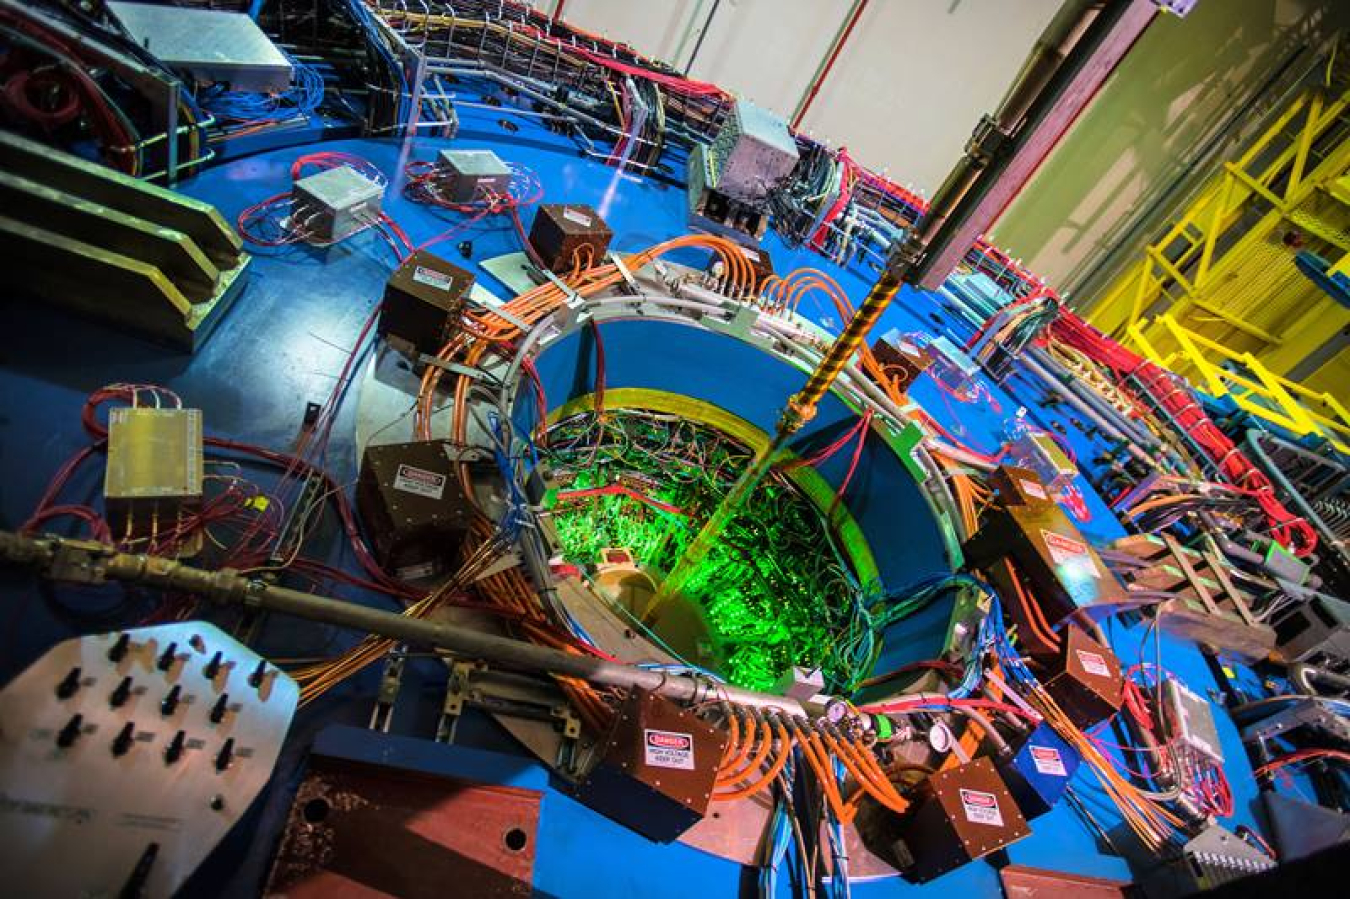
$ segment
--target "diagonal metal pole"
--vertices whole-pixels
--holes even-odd
[[[684,587],[704,562],[726,529],[767,474],[782,447],[792,435],[815,416],[818,405],[897,293],[914,258],[912,244],[905,243],[898,249],[858,310],[812,373],[803,389],[790,399],[777,425],[774,436],[754,457],[682,554],[648,603],[642,618],[652,622],[669,600],[680,595]]]

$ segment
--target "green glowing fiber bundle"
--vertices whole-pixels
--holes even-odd
[[[852,635],[858,623],[859,588],[833,542],[819,509],[783,475],[776,472],[768,477],[729,526],[724,537],[683,588],[684,598],[701,604],[723,661],[720,673],[735,685],[768,690],[790,666],[821,667],[835,683],[855,682],[857,661]],[[717,430],[679,417],[636,411],[608,411],[602,420],[589,412],[562,420],[549,431],[547,455],[561,489],[554,519],[566,559],[581,566],[596,564],[604,547],[629,549],[641,567],[666,572],[749,460],[750,450]],[[621,487],[632,493],[588,493]]]

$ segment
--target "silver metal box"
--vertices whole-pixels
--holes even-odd
[[[373,224],[380,217],[383,186],[347,166],[338,166],[298,180],[293,185],[292,227],[312,241],[329,243],[339,241]]]
[[[1222,765],[1223,755],[1210,703],[1205,699],[1189,690],[1174,678],[1169,678],[1163,682],[1165,713],[1169,731],[1175,740],[1218,765]]]
[[[1057,493],[1071,486],[1078,473],[1077,469],[1054,439],[1045,433],[1029,432],[1021,435],[1008,446],[1013,465],[1033,471],[1051,491]]]
[[[438,156],[436,167],[436,183],[440,195],[451,202],[464,203],[473,201],[480,192],[490,190],[503,195],[508,190],[512,173],[508,166],[494,153],[488,150],[442,150]]]
[[[228,82],[234,90],[250,92],[280,92],[291,86],[293,65],[248,15],[240,13],[110,1],[108,6],[133,39],[170,67],[182,71],[202,82]]]
[[[774,186],[788,176],[796,166],[799,156],[796,143],[784,121],[773,113],[743,99],[738,99],[723,123],[708,152],[708,162],[713,175],[712,186],[719,192],[733,199],[749,203],[762,202]]]

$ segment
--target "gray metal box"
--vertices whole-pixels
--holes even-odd
[[[369,179],[348,166],[338,166],[298,180],[293,185],[292,227],[309,239],[321,242],[336,242],[372,224],[380,217],[383,186]]]
[[[1326,658],[1350,661],[1350,604],[1330,596],[1316,595],[1305,602],[1279,615],[1273,622],[1277,637],[1279,653],[1289,662],[1303,662],[1316,661]]]
[[[1168,678],[1163,683],[1164,710],[1168,729],[1173,738],[1194,751],[1210,759],[1218,766],[1222,765],[1224,758],[1211,706],[1208,700],[1192,692],[1174,678]]]
[[[171,68],[183,71],[202,82],[228,82],[234,90],[250,92],[281,92],[291,85],[293,65],[249,16],[242,13],[110,1],[108,6],[135,42],[148,50]]]
[[[446,200],[456,203],[472,202],[481,191],[491,190],[504,195],[509,188],[512,172],[496,154],[488,150],[442,150],[438,156],[435,175],[438,192]]]
[[[773,113],[743,99],[738,99],[724,121],[708,152],[708,163],[713,175],[712,186],[719,192],[733,199],[748,203],[762,202],[774,186],[788,176],[796,166],[799,156],[796,143],[784,121]]]
[[[732,199],[721,193],[712,183],[714,175],[707,148],[702,144],[695,144],[689,155],[687,163],[687,199],[691,226],[743,242],[746,237],[758,241],[766,232],[769,215],[765,204],[751,204]]]

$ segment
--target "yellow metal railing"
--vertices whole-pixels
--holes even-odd
[[[1271,372],[1252,353],[1235,351],[1181,326],[1171,314],[1163,314],[1154,320],[1134,322],[1129,327],[1131,342],[1154,362],[1190,380],[1193,385],[1214,397],[1231,399],[1238,407],[1297,436],[1317,435],[1325,438],[1340,452],[1350,452],[1350,412],[1333,394],[1315,391]]]
[[[1222,167],[1191,203],[1087,311],[1087,318],[1100,329],[1140,349],[1165,337],[1175,345],[1180,332],[1228,365],[1253,361],[1276,388],[1265,392],[1286,395],[1294,407],[1305,401],[1325,408],[1324,396],[1337,405],[1331,413],[1308,411],[1306,419],[1335,421],[1350,397],[1350,350],[1333,353],[1327,340],[1350,323],[1350,311],[1325,294],[1296,268],[1295,257],[1305,249],[1333,262],[1333,272],[1350,269],[1350,92],[1332,95],[1315,88],[1296,98],[1252,145]],[[1315,371],[1303,372],[1294,385],[1293,372],[1311,357],[1324,360]],[[1197,364],[1186,376],[1199,375],[1203,367]]]

